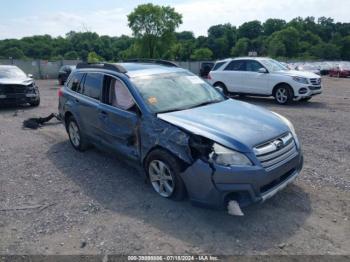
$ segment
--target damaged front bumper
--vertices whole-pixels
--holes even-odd
[[[199,159],[192,165],[184,171],[181,175],[188,191],[189,197],[192,203],[196,205],[222,209],[226,208],[229,201],[234,200],[238,202],[241,207],[247,206],[256,203],[263,202],[276,194],[294,180],[299,174],[302,168],[303,162],[303,157],[301,151],[299,154],[288,162],[270,171],[266,171],[263,167],[259,166],[243,167],[226,167],[207,163]]]
[[[38,93],[26,93],[22,94],[0,94],[0,104],[7,105],[9,105],[31,103],[35,102],[39,100],[40,96]]]

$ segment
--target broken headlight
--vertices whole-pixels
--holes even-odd
[[[252,166],[252,162],[248,159],[248,157],[243,154],[233,150],[227,148],[220,145],[216,143],[214,143],[213,147],[213,151],[210,155],[211,159],[217,164],[227,166]]]

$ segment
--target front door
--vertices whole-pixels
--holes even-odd
[[[103,99],[98,111],[100,127],[100,131],[102,136],[102,144],[119,153],[132,159],[137,159],[139,156],[139,150],[138,127],[139,118],[137,106],[134,101],[132,96],[127,87],[120,78],[109,76],[105,76],[104,84]]]
[[[247,60],[246,63],[246,71],[244,72],[245,78],[244,83],[245,81],[245,90],[249,93],[254,94],[267,95],[271,94],[271,90],[268,90],[269,77],[269,73],[260,73],[259,70],[261,68],[265,68],[262,64],[257,61],[253,60]]]

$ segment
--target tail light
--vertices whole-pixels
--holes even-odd
[[[63,96],[63,92],[62,88],[59,88],[58,91],[58,97],[62,97]]]

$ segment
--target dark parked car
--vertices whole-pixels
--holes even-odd
[[[66,83],[59,91],[59,113],[65,125],[71,143],[74,148],[81,151],[86,149],[91,144],[119,154],[134,161],[144,168],[145,174],[153,188],[159,195],[166,198],[183,199],[187,192],[191,201],[196,204],[224,208],[232,204],[243,206],[256,202],[262,202],[271,197],[290,183],[298,176],[302,166],[303,159],[299,142],[292,124],[282,116],[257,106],[227,98],[221,92],[187,70],[179,68],[169,62],[160,61],[161,64],[141,63],[97,64],[79,64]]]
[[[58,75],[58,79],[59,85],[63,85],[67,80],[70,74],[76,67],[77,66],[68,65],[64,65],[66,66],[62,66],[59,71]]]
[[[213,67],[215,63],[213,62],[203,62],[201,63],[200,72],[200,76],[204,78],[207,78],[209,73]]]
[[[0,105],[17,105],[29,103],[32,106],[38,106],[40,103],[40,96],[38,87],[35,82],[31,75],[26,75],[21,69],[16,66],[8,65],[0,65]]]

